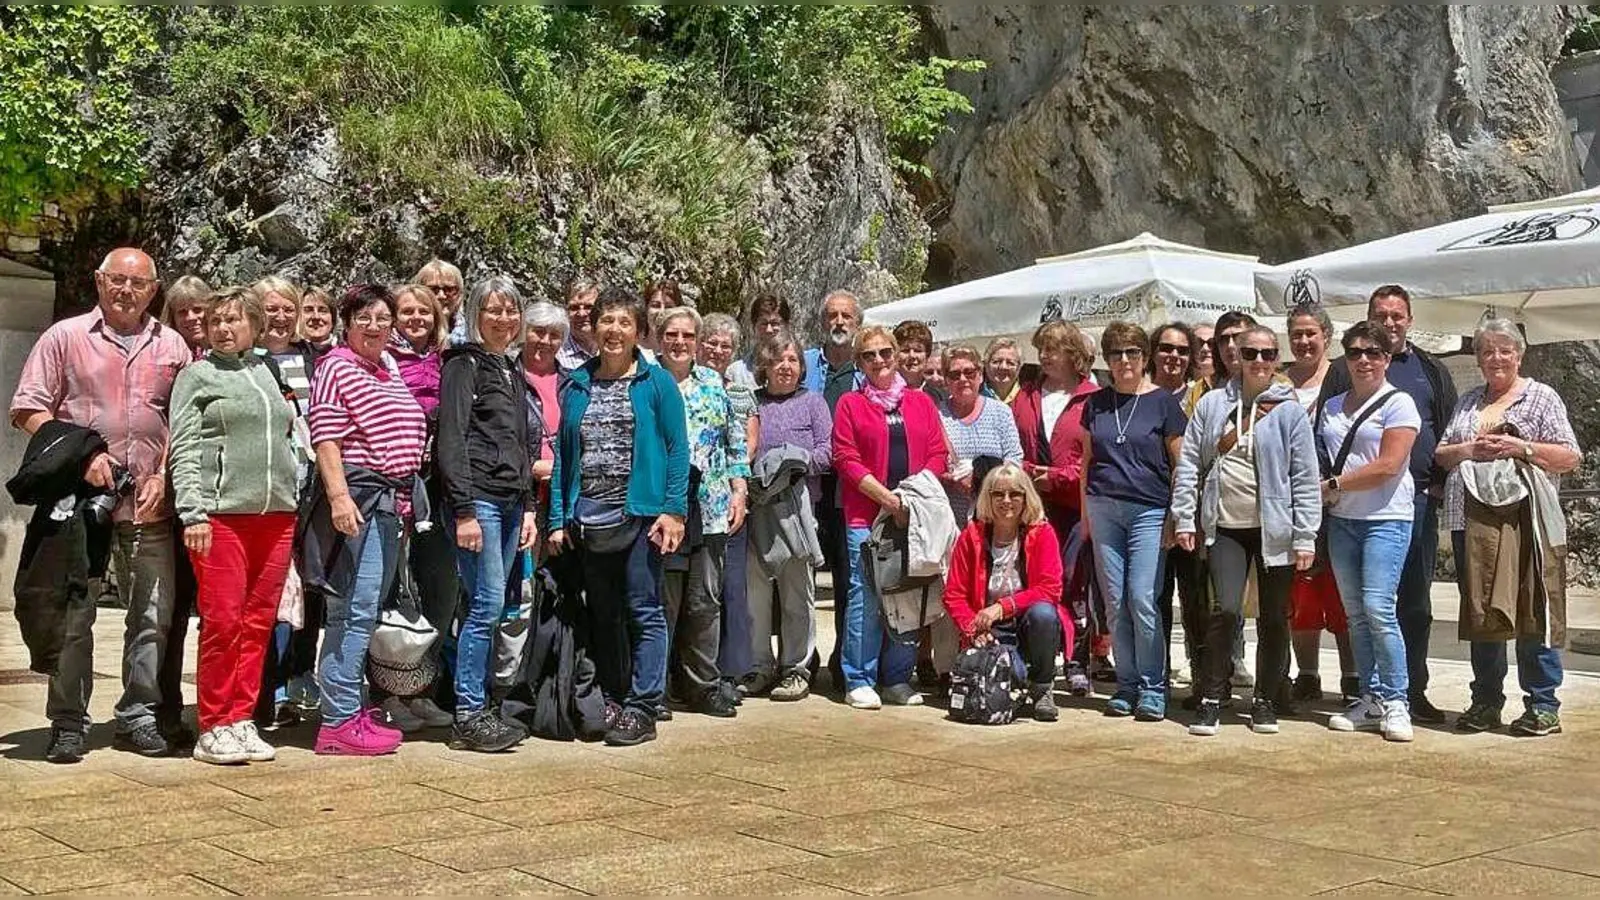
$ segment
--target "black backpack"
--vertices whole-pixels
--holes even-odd
[[[1001,725],[1011,723],[1015,713],[1013,651],[1002,643],[994,642],[982,647],[970,647],[960,653],[954,663],[951,673],[951,693],[949,703],[949,718],[955,721],[973,724]]]

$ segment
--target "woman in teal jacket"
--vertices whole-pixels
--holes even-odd
[[[177,511],[198,582],[198,605],[204,624],[200,634],[197,677],[199,737],[193,758],[216,765],[271,760],[276,751],[259,736],[252,718],[261,684],[260,672],[288,572],[297,501],[297,453],[291,436],[295,413],[266,357],[253,350],[256,337],[265,329],[265,314],[260,298],[251,287],[224,288],[204,301],[210,352],[181,371],[174,383],[169,467]]]
[[[689,449],[683,399],[670,373],[645,360],[637,346],[647,318],[643,301],[627,289],[609,288],[600,295],[591,313],[598,355],[572,372],[561,393],[561,424],[551,489],[551,551],[558,552],[570,543],[580,553],[589,613],[591,650],[606,702],[606,744],[633,746],[655,738],[655,712],[663,700],[668,646],[665,611],[658,588],[662,555],[674,552],[683,540],[689,482]]]

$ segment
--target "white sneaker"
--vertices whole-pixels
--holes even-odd
[[[850,690],[845,697],[848,705],[854,708],[875,710],[882,708],[882,701],[876,690],[870,687],[863,686]]]
[[[412,715],[423,722],[427,727],[436,728],[448,727],[452,725],[454,720],[452,715],[439,708],[431,698],[422,697],[409,700],[408,707]]]
[[[1405,701],[1399,700],[1384,701],[1382,705],[1381,732],[1386,740],[1394,742],[1412,742],[1414,734],[1408,707]]]
[[[902,706],[920,706],[925,703],[922,694],[913,689],[911,685],[906,683],[900,683],[888,687],[883,691],[882,702],[889,705]]]
[[[199,737],[191,756],[196,760],[215,765],[230,765],[243,764],[250,758],[230,726],[216,726]]]
[[[1372,695],[1366,695],[1350,705],[1344,712],[1333,715],[1328,721],[1328,727],[1332,730],[1344,732],[1364,731],[1381,732],[1385,714],[1383,706]]]
[[[276,756],[276,749],[261,737],[253,721],[246,720],[232,726],[233,734],[250,762],[264,762],[273,761]]]
[[[388,718],[391,725],[399,730],[404,734],[409,734],[422,730],[426,725],[424,720],[413,714],[406,701],[398,697],[391,696],[382,703],[381,708]]]

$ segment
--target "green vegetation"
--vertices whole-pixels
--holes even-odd
[[[1584,7],[1584,12],[1581,21],[1569,36],[1562,49],[1562,56],[1569,56],[1584,52],[1600,50],[1600,5],[1589,5]]]
[[[143,138],[132,108],[135,76],[156,46],[148,14],[126,7],[60,6],[20,7],[0,7],[0,121],[0,222],[12,222],[37,215],[47,200],[67,204],[102,189],[135,185],[141,174],[139,153]]]

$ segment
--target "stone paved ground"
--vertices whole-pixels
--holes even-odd
[[[308,751],[309,731],[274,738],[287,743],[277,763],[220,769],[184,760],[146,760],[110,750],[106,726],[96,728],[93,754],[76,768],[43,764],[42,684],[0,684],[0,892],[186,893],[710,893],[743,894],[939,893],[1600,893],[1600,680],[1580,673],[1568,676],[1566,734],[1540,742],[1422,730],[1408,747],[1323,729],[1328,708],[1272,737],[1254,736],[1236,719],[1215,739],[1188,738],[1181,725],[1103,719],[1097,701],[1065,708],[1061,722],[990,728],[953,725],[932,708],[855,712],[819,697],[791,706],[749,701],[734,722],[680,714],[654,744],[634,749],[534,742],[501,757],[455,753],[431,738],[410,742],[393,759],[317,759]],[[1435,664],[1436,702],[1456,709],[1465,700],[1466,666],[1444,659]],[[119,628],[109,613],[97,629],[99,671],[114,674]],[[27,663],[12,627],[0,627],[0,673],[13,673]],[[103,720],[116,693],[110,677],[99,681],[94,714]]]

